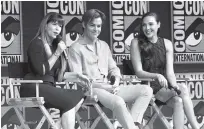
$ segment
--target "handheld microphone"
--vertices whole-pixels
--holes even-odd
[[[179,96],[181,93],[181,91],[175,87],[171,86],[169,86],[171,90],[172,88]]]
[[[57,45],[59,43],[60,43],[61,40],[62,42],[62,36],[61,35],[57,35],[56,40]],[[66,59],[68,59],[68,56],[66,50],[63,51],[63,52]]]

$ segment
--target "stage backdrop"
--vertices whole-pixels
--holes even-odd
[[[21,2],[1,1],[1,35],[1,76],[1,129],[17,129],[20,124],[13,109],[7,105],[7,100],[10,96],[8,84],[8,73],[7,62],[18,62],[27,61],[27,48],[31,39],[35,36],[41,20],[46,13],[51,12],[57,12],[63,15],[66,20],[65,30],[67,39],[66,44],[70,45],[75,42],[82,33],[81,17],[87,9],[95,8],[103,11],[106,15],[107,19],[102,29],[102,32],[99,38],[107,42],[112,50],[113,56],[121,70],[121,73],[123,71],[122,62],[123,59],[130,59],[129,51],[130,49],[130,41],[137,36],[139,28],[138,26],[142,15],[149,11],[157,12],[161,18],[161,36],[171,40],[174,47],[175,71],[177,77],[188,77],[192,79],[187,84],[192,101],[193,99],[194,109],[197,120],[200,125],[204,125],[204,116],[201,107],[203,107],[204,97],[204,81],[192,81],[199,79],[204,79],[204,62],[203,58],[204,48],[204,34],[203,30],[204,10],[204,1],[185,2],[181,1],[182,2],[146,1],[116,1],[112,2],[108,1],[63,1],[46,1],[48,2],[40,1],[34,1],[30,2],[26,1]],[[41,112],[37,109],[27,109],[27,120],[39,120],[41,116]],[[169,121],[172,122],[172,109],[165,107],[162,109],[166,116],[170,117]],[[59,117],[59,110],[53,108],[50,113],[56,121]],[[158,119],[154,124],[154,128],[164,128],[163,124]],[[101,121],[96,129],[105,129],[106,127]],[[18,83],[14,90],[17,97],[19,96],[19,87]],[[185,129],[190,129],[190,125],[185,118]],[[105,109],[105,112],[110,116],[112,115],[111,111]],[[49,128],[47,123],[42,126],[45,129]],[[78,124],[76,124],[76,129],[80,129]],[[69,87],[73,89],[77,87]],[[94,111],[91,115],[95,115]],[[31,125],[33,128],[35,125]]]
[[[203,1],[174,1],[176,2],[172,2],[171,6],[172,20],[172,39],[174,46],[174,62],[177,63],[184,63],[182,64],[191,63],[204,63],[204,8]]]
[[[187,64],[203,64],[204,62],[204,2],[202,1],[174,1],[176,2],[171,2],[171,15],[172,21],[171,19],[172,29],[172,42],[174,46],[174,60],[175,64],[183,64],[184,67],[186,63]],[[204,119],[203,114],[196,110],[201,104],[203,102],[204,98],[204,82],[202,81],[190,81],[186,84],[189,90],[192,101],[193,99],[194,107],[194,111],[196,115],[197,120],[200,125],[204,125]],[[203,79],[204,75],[203,72],[191,72],[187,73],[176,73],[177,77],[185,78],[191,78],[192,80],[196,80]],[[189,122],[185,119],[185,128],[189,128],[190,126]]]
[[[141,20],[141,16],[149,11],[149,2],[145,1],[112,1],[114,2],[110,2],[110,26],[111,42],[110,46],[115,60],[118,65],[122,65],[122,63],[123,59],[130,60],[130,48],[131,40],[138,36],[139,30],[139,25]]]
[[[22,18],[22,11],[21,2],[17,1],[1,1],[1,69],[7,69],[7,63],[10,62],[22,62],[23,60],[23,48],[22,35],[23,37],[22,27],[23,23]],[[6,129],[9,128],[16,128],[19,124],[13,109],[7,105],[7,100],[10,96],[9,92],[10,90],[8,84],[9,84],[8,77],[6,76],[1,76],[1,127]],[[14,92],[15,92],[15,96],[19,97],[19,87],[15,87]],[[11,117],[14,116],[16,117]]]

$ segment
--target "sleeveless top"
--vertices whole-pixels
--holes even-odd
[[[150,58],[145,58],[142,54],[141,57],[143,69],[145,71],[152,73],[157,73],[162,74],[165,78],[166,76],[166,50],[164,42],[164,39],[160,37],[158,37],[158,39],[156,43],[152,43],[152,54]],[[151,86],[153,90],[154,95],[155,94],[163,87],[159,84],[158,80],[154,80],[156,81],[151,82]]]

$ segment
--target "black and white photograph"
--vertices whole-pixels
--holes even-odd
[[[1,124],[1,129],[204,129],[204,1],[84,1],[15,1],[1,1]]]

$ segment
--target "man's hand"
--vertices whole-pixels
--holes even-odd
[[[112,86],[113,90],[112,92],[113,94],[117,94],[117,92],[118,92],[120,88],[119,87],[120,81],[120,77],[116,76],[115,75],[115,80]]]
[[[114,88],[114,85],[113,87],[113,91],[112,92],[113,94],[117,94],[120,89],[120,87],[118,86]]]
[[[115,76],[115,80],[113,84],[113,87],[118,87],[120,83],[120,77],[116,76]]]

